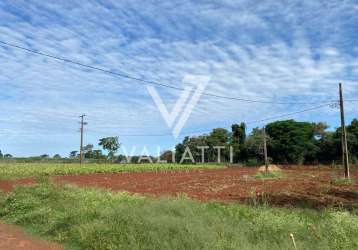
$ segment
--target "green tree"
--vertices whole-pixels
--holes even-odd
[[[230,138],[231,140],[230,134],[226,129],[220,128],[216,128],[209,134],[206,141],[207,141],[207,145],[202,145],[205,146],[209,146],[208,150],[208,159],[210,162],[214,162],[218,160],[217,158],[218,156],[218,148],[215,147],[224,147],[221,151],[221,161],[228,161],[229,159],[229,148]]]
[[[358,120],[356,119],[354,119],[348,127],[347,125],[347,140],[350,157],[351,161],[355,163],[358,162]]]
[[[103,155],[102,150],[93,150],[93,158],[96,159],[104,159],[107,158]]]
[[[88,159],[94,158],[93,152],[93,148],[94,148],[93,144],[88,144],[84,146],[83,149],[84,156],[87,160]]]
[[[319,150],[318,151],[316,156],[316,160],[321,163],[324,163],[329,164],[335,161],[340,161],[340,129],[338,132],[338,130],[335,132],[325,132],[323,136],[316,141],[316,145]]]
[[[327,131],[326,130],[330,127],[325,123],[319,122],[317,123],[313,123],[314,129],[314,136],[318,139],[324,138],[327,134]]]
[[[2,151],[0,149],[0,159],[4,158],[3,157]]]
[[[61,159],[62,158],[59,154],[55,154],[53,157],[53,159]]]
[[[160,160],[165,161],[168,163],[173,163],[173,152],[171,150],[167,150],[163,152],[160,155]]]
[[[314,124],[306,122],[297,122],[293,120],[288,120],[284,121],[279,121],[271,123],[266,126],[267,134],[271,137],[271,142],[268,147],[271,156],[275,162],[284,163],[288,163],[303,164],[310,151],[315,150],[315,140],[314,136],[315,128]]]
[[[78,154],[78,151],[71,151],[69,156],[71,157],[69,158],[76,158]]]
[[[4,154],[3,158],[6,159],[12,158],[14,157],[10,154]]]
[[[107,137],[99,140],[99,145],[103,147],[103,149],[108,151],[108,158],[112,160],[113,160],[114,156],[118,149],[119,149],[120,145],[118,138],[119,137]]]
[[[254,128],[248,137],[247,137],[245,145],[247,152],[248,158],[251,159],[258,159],[261,163],[263,160],[263,130],[260,128]],[[269,144],[270,140],[271,139],[267,138],[267,144]]]
[[[238,124],[234,124],[231,126],[232,130],[232,141],[233,143],[244,144],[246,139],[246,127],[245,123],[240,123],[240,125]]]
[[[247,160],[247,152],[245,143],[246,141],[246,125],[245,123],[242,123],[238,124],[233,124],[231,127],[232,131],[231,136],[231,146],[233,147],[234,155],[234,162],[238,162],[240,161],[242,162]]]
[[[177,144],[175,150],[175,154],[176,162],[180,162],[185,151],[186,147],[188,147],[193,156],[195,162],[202,162],[202,151],[204,151],[204,162],[212,162],[217,161],[218,154],[218,150],[220,150],[221,154],[221,161],[229,161],[229,147],[231,138],[230,134],[226,129],[220,128],[215,128],[210,134],[200,135],[202,136],[185,137],[182,143]],[[217,147],[224,147],[223,149],[219,149]],[[189,159],[188,162],[192,162]],[[202,148],[207,147],[209,148]]]

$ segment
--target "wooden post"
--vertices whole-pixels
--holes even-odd
[[[344,173],[346,179],[350,178],[349,167],[348,148],[347,143],[347,139],[345,123],[344,105],[343,94],[342,85],[343,84],[339,83],[339,94],[340,100],[339,98],[340,106],[341,126],[341,135],[342,155],[342,163],[344,167]]]
[[[267,144],[266,133],[266,129],[264,125],[263,130],[263,140],[264,152],[265,168],[266,174],[268,171],[269,165],[268,161],[267,150]]]
[[[85,114],[83,114],[80,116],[81,120],[80,125],[81,123],[80,132],[81,136],[80,137],[80,163],[82,166],[83,160],[83,139],[84,125],[88,124],[83,122],[85,121],[84,120]]]

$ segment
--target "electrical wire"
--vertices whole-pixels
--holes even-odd
[[[161,83],[154,81],[136,77],[127,74],[115,72],[113,71],[85,64],[72,60],[66,58],[53,55],[36,50],[31,49],[10,43],[0,40],[0,43],[9,47],[15,48],[31,53],[38,55],[43,56],[64,62],[90,69],[95,70],[115,76],[132,80],[136,81],[138,83],[145,85],[155,85],[176,90],[185,91],[185,89],[171,85]],[[290,104],[293,105],[298,104],[302,105],[307,104],[317,104],[317,102],[286,102],[259,100],[248,99],[244,98],[234,97],[227,96],[204,92],[202,95],[212,97],[223,99],[233,100],[252,103],[276,104],[286,105]],[[330,100],[327,104],[331,102]]]
[[[253,124],[276,119],[288,117],[298,114],[320,109],[324,107],[328,107],[330,105],[328,104],[323,104],[321,105],[315,106],[310,108],[293,112],[275,116],[264,118],[265,119],[255,120],[245,122],[245,124]],[[130,137],[156,137],[166,136],[170,136],[174,135],[170,133],[165,133],[163,134],[120,134],[117,136]],[[204,130],[200,130],[198,131],[193,131],[181,133],[181,135],[189,135],[201,133],[209,133],[213,130],[208,130],[202,131]],[[94,131],[92,130],[92,132],[96,132]],[[98,132],[100,131],[95,131]]]

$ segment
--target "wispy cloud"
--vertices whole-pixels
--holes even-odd
[[[220,1],[172,1],[168,2],[146,1],[78,1],[74,2],[4,1],[0,2],[0,39],[9,42],[118,72],[177,86],[183,86],[182,80],[186,74],[210,75],[212,79],[206,91],[215,94],[271,101],[320,102],[337,98],[337,82],[344,81],[347,98],[358,98],[357,41],[358,11],[354,1],[257,1]],[[52,153],[67,153],[70,145],[77,147],[77,116],[82,113],[88,114],[89,125],[87,141],[93,143],[100,135],[121,134],[145,134],[170,133],[145,88],[136,82],[48,59],[0,45],[0,102],[3,116],[0,125],[0,148],[18,154],[38,154],[46,151]],[[194,110],[184,130],[208,129],[214,126],[226,126],[233,122],[246,121],[305,108],[299,105],[273,105],[238,102],[203,96]],[[300,115],[301,119],[326,121],[337,126],[336,111],[331,109]],[[158,143],[158,139],[122,137],[123,143],[129,145]],[[180,94],[176,91],[157,88],[172,106]],[[348,119],[358,115],[354,104],[347,104]],[[170,146],[176,142],[170,137],[161,138],[160,144]],[[34,147],[25,149],[32,142]]]

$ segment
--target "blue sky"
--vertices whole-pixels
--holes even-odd
[[[182,80],[187,75],[206,75],[212,78],[205,92],[229,96],[272,101],[293,102],[322,102],[337,98],[337,86],[340,81],[344,83],[345,97],[358,100],[358,1],[241,1],[235,0],[201,1],[10,1],[0,1],[0,40],[74,60],[83,63],[134,76],[180,87],[185,85]],[[171,133],[145,87],[131,80],[120,78],[56,61],[0,45],[0,149],[4,152],[20,156],[60,153],[65,156],[79,147],[78,116],[83,113],[87,114],[85,143],[97,144],[99,137],[118,135],[123,145],[128,148],[136,144],[138,149],[146,145],[151,152],[156,152],[156,147],[170,148],[183,138],[175,139],[171,136],[154,137],[128,136],[135,134],[167,134]],[[215,127],[229,127],[232,123],[255,120],[308,108],[313,105],[280,105],[242,102],[201,96],[182,132],[201,130],[205,131]],[[299,120],[327,122],[332,128],[339,126],[338,109],[324,108],[292,117]],[[178,91],[156,87],[170,109],[180,95]],[[347,122],[358,116],[356,103],[346,103]],[[250,124],[249,128],[264,124]]]

